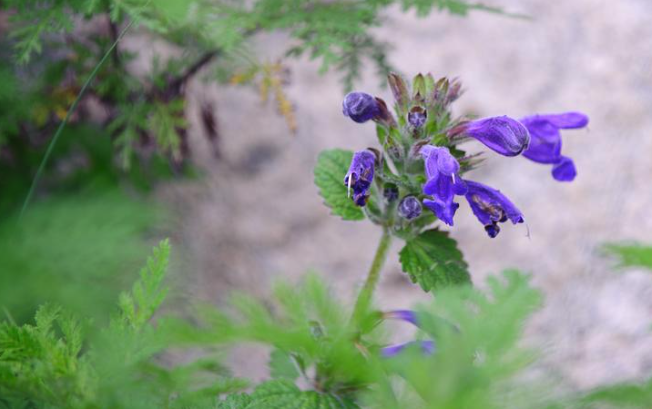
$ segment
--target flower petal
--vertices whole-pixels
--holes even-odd
[[[480,119],[473,121],[465,125],[465,133],[478,140],[497,153],[507,156],[516,156],[526,149],[530,141],[530,136],[526,127],[518,121],[512,118],[504,116]]]
[[[437,166],[440,173],[450,176],[458,172],[460,168],[460,166],[456,158],[450,154],[449,148],[443,147],[439,147],[439,153],[437,157]]]
[[[446,176],[440,173],[438,176],[427,181],[427,183],[423,187],[423,193],[427,195],[433,196],[436,201],[443,203],[449,203],[453,201],[454,196],[453,181],[452,177]]]
[[[520,121],[528,130],[531,139],[529,144],[532,144],[532,139],[536,137],[542,139],[552,141],[560,139],[561,135],[558,127],[555,126],[547,120],[539,116],[531,116],[520,119]]]
[[[388,358],[397,355],[405,349],[415,344],[419,344],[423,353],[427,355],[433,354],[436,350],[436,346],[433,340],[425,340],[420,342],[414,341],[394,345],[386,347],[381,349],[381,355]]]
[[[524,222],[523,216],[519,209],[514,206],[510,200],[499,191],[490,187],[477,182],[467,180],[468,192],[465,196],[470,205],[473,212],[480,222],[484,225],[486,230],[490,237],[496,237],[500,230],[498,224],[511,220],[513,224]]]
[[[466,183],[460,176],[456,174],[452,176],[454,177],[453,185],[453,190],[456,195],[464,195],[467,193],[468,189]]]
[[[573,129],[582,128],[588,125],[589,120],[588,116],[582,113],[578,112],[564,112],[566,113],[537,115],[537,117],[543,120],[547,121],[554,126],[560,129]]]
[[[394,310],[383,313],[383,317],[386,319],[396,319],[404,321],[412,324],[418,327],[417,315],[415,311],[409,310]]]
[[[447,175],[451,175],[458,172],[460,168],[460,166],[456,158],[452,155],[447,147],[438,147],[430,145],[425,145],[420,148],[420,153],[423,158],[427,177],[432,178],[435,173],[439,172]]]
[[[537,133],[531,132],[530,146],[523,152],[523,156],[533,161],[544,164],[557,163],[561,160],[561,149],[562,145],[561,136],[558,132],[552,137],[546,139],[546,138],[539,137]]]
[[[453,219],[456,211],[459,207],[459,204],[454,202],[446,203],[438,200],[434,200],[424,199],[422,204],[427,207],[443,222],[450,226],[454,225]]]
[[[422,157],[424,161],[424,167],[427,179],[431,179],[439,176],[438,160],[439,152],[440,152],[439,148],[429,145],[425,145],[421,147],[419,152]]]
[[[560,162],[554,165],[552,172],[553,177],[558,181],[567,182],[573,181],[576,177],[577,173],[574,163],[569,157],[562,156]]]

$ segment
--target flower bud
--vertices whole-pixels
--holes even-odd
[[[420,216],[422,212],[422,206],[420,201],[414,196],[405,196],[401,201],[398,206],[398,214],[405,219],[410,220]]]
[[[404,79],[397,74],[391,72],[388,77],[388,82],[394,98],[398,105],[404,109],[408,102],[409,98],[409,94],[407,86]]]
[[[385,199],[388,203],[395,201],[398,197],[399,193],[397,186],[393,184],[385,184],[383,188],[383,195]]]
[[[476,139],[491,149],[500,154],[506,156],[516,156],[522,153],[528,146],[530,142],[530,135],[526,127],[516,120],[506,116],[500,116],[475,120],[464,124],[452,129],[448,137],[452,137],[459,133],[463,133]]]
[[[380,108],[376,98],[368,94],[361,92],[351,92],[345,96],[342,106],[343,114],[349,117],[354,121],[358,123],[363,123],[371,119],[380,114]]]
[[[427,111],[423,108],[419,106],[413,106],[408,114],[408,122],[413,128],[418,129],[422,127],[425,123],[427,119]]]

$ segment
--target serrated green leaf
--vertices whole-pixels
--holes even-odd
[[[407,273],[413,282],[417,283],[426,291],[437,289],[452,285],[470,283],[470,276],[467,270],[467,266],[462,254],[457,248],[456,242],[444,232],[436,230],[429,230],[410,240],[409,239],[399,255],[403,271]]]
[[[345,176],[353,156],[353,152],[339,149],[323,151],[319,156],[314,172],[315,178],[315,183],[319,189],[320,195],[324,198],[324,202],[332,211],[333,215],[341,216],[345,220],[362,220],[364,217],[362,210],[354,204],[347,194],[347,189],[343,182]]]
[[[228,396],[224,401],[219,402],[216,409],[247,409],[252,402],[252,398],[248,395],[244,394],[236,394]]]
[[[258,386],[251,395],[252,401],[245,409],[359,409],[358,405],[348,398],[341,397],[330,394],[321,393],[314,391],[303,391],[291,382],[286,380],[276,380],[263,383]]]

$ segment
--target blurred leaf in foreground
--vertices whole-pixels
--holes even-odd
[[[12,218],[0,222],[0,308],[6,308],[18,322],[23,322],[32,315],[38,306],[45,303],[54,303],[82,316],[95,318],[107,315],[120,289],[133,280],[133,276],[123,272],[136,270],[135,266],[148,251],[148,245],[144,239],[144,234],[155,222],[157,212],[147,203],[137,201],[114,189],[101,192],[89,193],[77,197],[53,198],[35,204],[20,221]]]
[[[604,246],[606,252],[617,257],[619,261],[618,266],[621,267],[643,267],[652,270],[652,246],[647,246],[636,243],[627,243],[629,244],[621,243],[620,244],[612,243]]]

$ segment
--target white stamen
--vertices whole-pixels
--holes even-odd
[[[350,198],[351,185],[352,179],[352,175],[350,174],[348,175],[347,192],[347,197]]]

